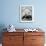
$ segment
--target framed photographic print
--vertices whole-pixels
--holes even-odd
[[[32,5],[21,5],[20,8],[20,22],[33,22],[34,20],[34,9]]]

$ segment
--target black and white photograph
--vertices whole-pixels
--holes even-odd
[[[34,13],[33,10],[34,10],[32,5],[24,5],[20,6],[20,21],[23,22],[32,22],[34,18],[34,14],[33,16]]]

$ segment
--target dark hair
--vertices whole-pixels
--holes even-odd
[[[21,18],[24,19],[24,18],[28,20],[32,20],[32,16],[30,15],[25,15]]]

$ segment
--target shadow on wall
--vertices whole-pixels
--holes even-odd
[[[3,24],[0,24],[0,43],[2,43],[2,38],[3,34],[1,34],[7,30],[5,30],[3,29],[7,27]]]

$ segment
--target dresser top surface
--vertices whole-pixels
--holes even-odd
[[[44,33],[44,31],[27,31],[27,32],[23,29],[15,29],[17,30],[13,33],[19,32],[23,32],[28,33],[26,32],[33,33],[42,33],[40,32]],[[12,33],[14,32],[9,32]],[[8,34],[8,31],[7,32]]]

